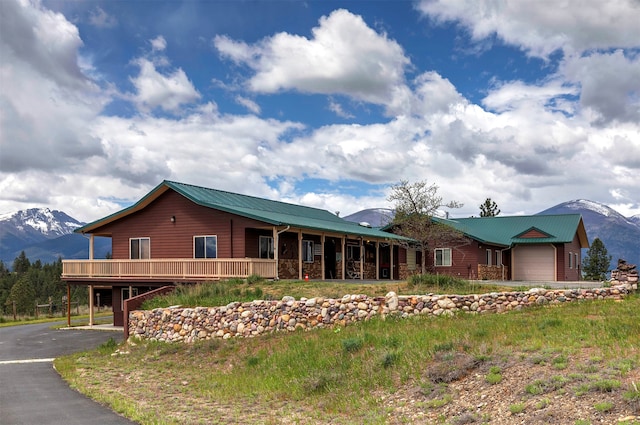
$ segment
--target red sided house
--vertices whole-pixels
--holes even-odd
[[[461,247],[439,246],[434,247],[434,256],[430,261],[431,269],[437,273],[458,276],[465,279],[488,279],[530,281],[577,281],[581,279],[581,249],[589,247],[587,236],[581,214],[564,214],[559,215],[507,216],[452,219],[433,219],[463,233],[472,243]]]
[[[75,231],[89,237],[89,260],[64,260],[62,279],[72,285],[88,285],[90,294],[90,312],[95,304],[95,290],[111,301],[116,326],[123,326],[123,300],[163,286],[236,277],[244,278],[255,275],[271,279],[403,279],[415,271],[415,252],[401,247],[406,238],[374,228],[347,221],[328,211],[169,181],[164,181],[131,207],[88,224]],[[110,237],[112,242],[112,259],[93,259],[94,237]]]
[[[102,304],[112,304],[114,325],[124,325],[124,300],[164,286],[255,275],[270,279],[404,279],[417,272],[420,256],[410,245],[411,240],[384,230],[346,221],[328,211],[169,181],[164,181],[131,207],[88,224],[75,231],[89,237],[89,260],[64,260],[62,277],[69,285],[88,285],[90,295],[90,324],[93,324],[93,310],[98,294],[102,296]],[[589,247],[581,215],[537,215],[533,216],[495,217],[437,220],[462,232],[471,242],[461,247],[434,246],[433,255],[427,262],[436,273],[452,275],[467,279],[493,279],[547,281],[580,280],[581,248]],[[93,259],[94,237],[110,237],[112,242],[112,259]]]

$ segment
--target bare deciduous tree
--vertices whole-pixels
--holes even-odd
[[[438,195],[438,186],[434,184],[428,184],[425,180],[411,183],[405,179],[391,187],[391,192],[387,200],[395,204],[395,215],[391,224],[396,233],[414,240],[413,245],[422,252],[421,273],[426,273],[426,259],[428,254],[433,252],[433,249],[439,246],[458,247],[469,243],[468,238],[464,237],[463,233],[446,224],[434,219],[438,214],[441,208],[459,208],[463,205],[453,200],[445,203],[442,197]]]

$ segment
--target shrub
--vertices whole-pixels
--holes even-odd
[[[598,411],[602,413],[610,411],[613,407],[613,403],[608,401],[602,401],[604,402],[599,402],[594,405],[594,408]]]
[[[250,284],[260,283],[260,282],[264,281],[264,277],[263,279],[260,275],[254,274],[253,274],[247,277],[247,283]]]
[[[618,389],[621,385],[620,381],[612,379],[602,379],[592,383],[591,388],[598,391],[603,392],[611,392],[615,389]]]
[[[384,368],[386,368],[390,367],[396,363],[399,359],[399,355],[397,353],[393,352],[387,352],[382,356],[381,363]]]
[[[509,406],[509,409],[512,414],[516,414],[521,413],[525,410],[525,404],[523,403],[517,403]]]
[[[360,338],[352,337],[354,338],[349,338],[342,340],[342,347],[344,352],[349,353],[354,353],[358,351],[363,347],[364,341]]]
[[[410,288],[423,287],[432,287],[452,289],[461,288],[469,288],[469,282],[465,280],[448,275],[430,274],[417,274],[409,277],[407,283]]]

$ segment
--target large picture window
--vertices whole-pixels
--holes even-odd
[[[303,262],[312,263],[314,260],[313,241],[307,240],[303,240],[302,243],[302,256]]]
[[[131,238],[130,241],[130,259],[150,259],[150,238]]]
[[[259,241],[259,258],[264,259],[274,259],[274,244],[273,237],[264,236],[260,236]]]
[[[451,259],[451,248],[438,248],[434,250],[434,262],[435,266],[452,266]]]
[[[194,258],[217,258],[217,236],[194,236]]]

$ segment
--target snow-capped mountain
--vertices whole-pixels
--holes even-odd
[[[640,220],[638,216],[628,218],[607,206],[597,202],[579,199],[561,203],[538,214],[558,214],[577,213],[582,215],[590,244],[596,238],[601,239],[612,258],[611,266],[615,267],[618,259],[624,259],[633,264],[640,265]]]
[[[51,210],[47,208],[33,208],[12,213],[0,215],[0,238],[6,234],[12,234],[25,239],[32,239],[36,241],[55,238],[72,232],[84,224],[69,216],[65,213],[57,210]]]
[[[392,209],[382,208],[372,208],[359,211],[350,215],[343,217],[343,219],[351,222],[362,223],[366,223],[374,227],[381,227],[387,225],[393,220],[394,212]]]
[[[84,224],[61,211],[44,208],[34,208],[0,215],[0,261],[4,262],[6,266],[10,266],[22,250],[31,261],[40,260],[44,263],[49,263],[61,258],[88,258],[88,244],[87,239],[72,232]],[[104,246],[106,242],[102,241],[96,248],[96,254],[110,252],[110,240],[106,251]]]

